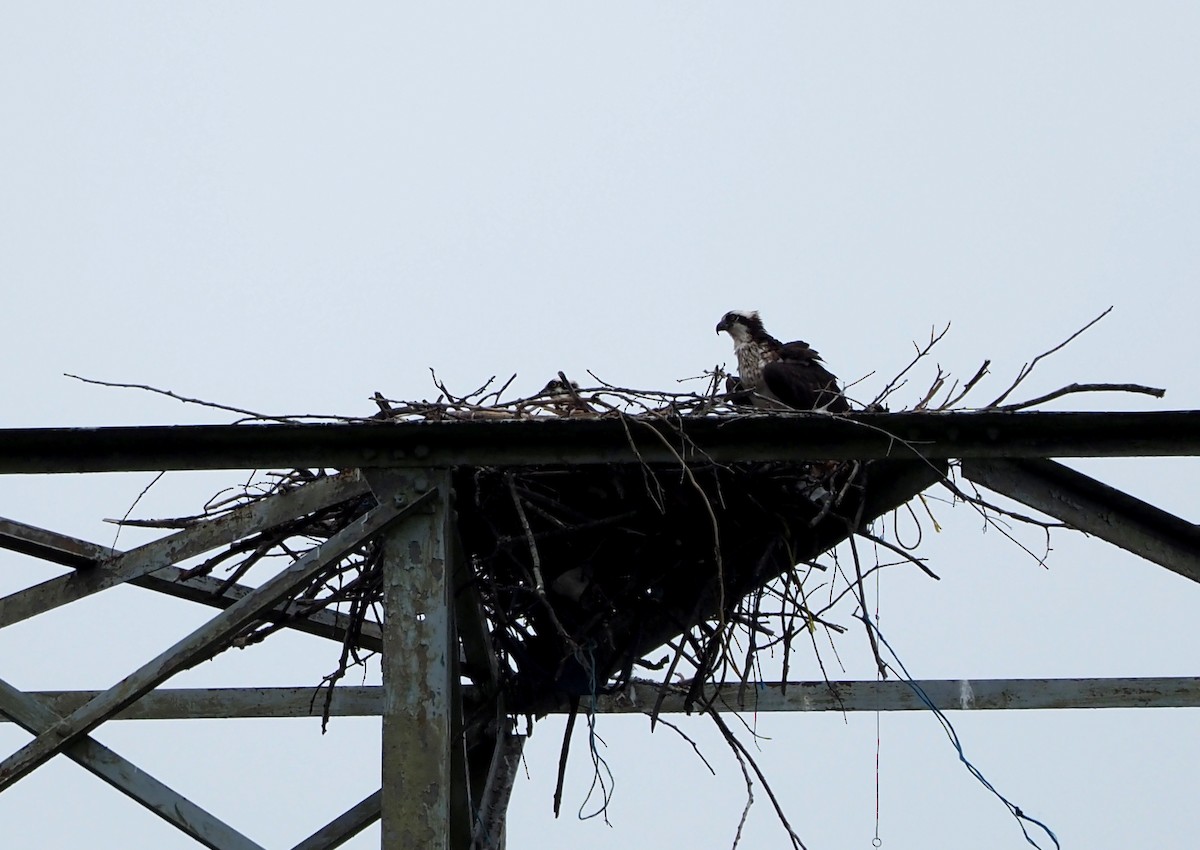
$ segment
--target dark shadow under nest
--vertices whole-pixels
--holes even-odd
[[[573,698],[621,688],[638,667],[663,665],[646,657],[682,634],[691,636],[675,650],[691,658],[686,665],[697,695],[725,662],[729,629],[745,629],[759,649],[787,642],[785,637],[818,621],[799,588],[815,557],[912,493],[911,486],[895,487],[916,478],[932,482],[937,473],[925,463],[878,462],[866,464],[694,464],[687,470],[630,465],[512,471],[464,470],[454,476],[458,526],[472,583],[481,600],[502,665],[508,706],[516,713],[543,713]]]

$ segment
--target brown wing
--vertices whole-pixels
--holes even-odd
[[[762,373],[764,385],[779,400],[793,409],[810,410],[823,408],[833,412],[845,412],[849,410],[849,405],[838,386],[836,377],[822,365],[819,355],[805,343],[797,341],[780,346],[778,359],[764,365]]]

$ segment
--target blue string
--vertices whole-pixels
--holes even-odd
[[[1033,824],[1042,830],[1059,850],[1061,846],[1054,832],[1043,822],[1026,814],[1018,807],[1001,794],[966,757],[962,744],[953,726],[943,712],[938,709],[926,692],[910,675],[896,652],[888,642],[876,624],[863,614],[859,616],[875,634],[891,655],[900,669],[905,682],[913,691],[918,698],[939,720],[957,752],[959,759],[968,770],[983,786],[997,797],[1017,820],[1027,842],[1038,850],[1042,850],[1042,846],[1035,841],[1026,828],[1025,822]]]
[[[576,653],[577,657],[586,652],[586,667],[589,680],[589,704],[587,718],[589,749],[593,763],[593,774],[592,783],[577,813],[579,820],[587,820],[601,815],[608,826],[607,810],[613,794],[613,776],[606,760],[599,754],[598,745],[606,743],[596,732],[596,705],[598,689],[593,648],[590,642],[583,650]],[[599,785],[602,802],[598,810],[586,815],[584,810],[596,790]]]

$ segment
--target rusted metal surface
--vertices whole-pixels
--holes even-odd
[[[1011,460],[992,459],[963,461],[962,472],[967,479],[1152,561],[1194,581],[1200,582],[1200,529],[1194,524],[1054,461],[1034,459]]]
[[[568,419],[327,424],[216,425],[0,430],[0,473],[43,473],[273,468],[413,468],[678,461],[672,446],[679,446],[685,457],[702,454],[718,462],[773,460],[805,461],[894,458],[1186,456],[1200,454],[1200,411],[1124,412],[923,412],[737,416],[687,419],[670,423],[644,419],[636,429],[617,419]],[[680,427],[689,439],[680,442],[675,427]]]
[[[424,501],[418,499],[401,506],[386,497],[374,508],[282,571],[226,610],[114,686],[66,717],[0,764],[0,791],[9,786],[59,752],[67,745],[169,678],[225,644],[248,625],[330,564],[366,540],[381,532],[401,516],[422,506]]]
[[[453,686],[450,661],[454,646],[449,579],[454,567],[449,563],[450,487],[448,474],[405,477],[394,473],[368,474],[374,488],[394,481],[414,494],[433,486],[440,498],[428,500],[426,511],[411,515],[384,538],[384,575],[382,785],[382,846],[386,848],[421,848],[447,850],[451,846],[452,722]]]
[[[0,628],[4,627],[108,588],[151,573],[161,568],[237,540],[245,536],[367,492],[367,485],[354,473],[347,473],[340,476],[318,479],[303,487],[275,495],[235,509],[222,516],[133,549],[98,565],[46,581],[0,599]]]
[[[64,749],[64,754],[90,772],[211,850],[263,850],[260,846],[91,737],[83,736]],[[40,734],[60,721],[60,714],[48,707],[37,696],[24,693],[0,679],[0,715],[10,718],[32,734]]]

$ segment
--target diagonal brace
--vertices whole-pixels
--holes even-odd
[[[83,736],[64,748],[64,754],[101,779],[139,803],[210,850],[263,850],[260,846],[127,760],[90,737]],[[0,711],[27,730],[36,735],[60,721],[61,717],[34,698],[0,679]]]
[[[398,519],[424,505],[436,491],[430,491],[410,501],[380,495],[379,504],[361,518],[340,531],[213,619],[143,666],[122,681],[61,720],[0,764],[0,791],[13,784],[77,739],[175,674],[214,652],[269,609],[311,580],[322,570],[385,529]]]
[[[105,563],[46,581],[0,599],[0,628],[4,627],[103,590],[123,583],[257,532],[368,492],[367,484],[355,471],[318,479],[294,490],[283,492],[235,509],[222,516],[133,549]]]
[[[1079,530],[1103,539],[1194,581],[1200,582],[1200,528],[1192,523],[1056,462],[1044,459],[963,459],[962,472],[967,479],[1058,519]]]
[[[94,568],[99,563],[125,554],[117,550],[8,519],[0,518],[0,547],[24,553],[76,569]],[[130,584],[189,601],[225,609],[254,589],[239,583],[232,584],[209,576],[187,576],[186,571],[174,566],[166,566],[146,575],[131,579]],[[264,620],[286,623],[289,628],[342,642],[351,624],[351,617],[334,610],[324,610],[298,616],[296,605],[278,607],[264,615]],[[382,646],[380,625],[369,621],[362,624],[358,645],[367,650],[379,651]]]
[[[377,790],[363,800],[295,846],[292,850],[331,850],[340,846],[379,819],[381,812],[382,790]]]

